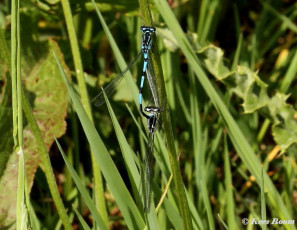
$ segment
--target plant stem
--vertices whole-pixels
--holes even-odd
[[[11,56],[11,67],[12,87],[12,99],[13,119],[13,130],[14,146],[15,148],[18,144],[17,133],[18,122],[17,113],[17,54],[17,39],[16,41],[17,35],[17,27],[16,16],[17,12],[16,1],[12,0],[11,5]]]
[[[180,170],[179,163],[177,159],[177,154],[174,142],[174,138],[171,119],[169,112],[169,108],[167,102],[167,98],[164,80],[160,57],[157,46],[155,41],[151,54],[151,58],[152,66],[154,70],[155,76],[152,76],[157,85],[158,95],[160,95],[161,100],[160,104],[163,111],[161,114],[163,123],[165,128],[164,131],[166,138],[169,157],[173,176],[173,178],[176,189],[178,200],[178,205],[181,216],[183,220],[184,230],[192,229],[192,222],[187,200],[181,175]],[[140,8],[141,13],[143,17],[144,24],[148,26],[152,26],[152,17],[150,12],[148,0],[139,0]]]
[[[85,82],[84,79],[84,74],[83,67],[80,54],[78,41],[77,39],[73,21],[70,5],[68,0],[61,0],[66,23],[68,33],[72,52],[75,69],[75,72],[77,77],[80,95],[81,95],[81,102],[91,121],[93,121],[90,104],[89,105],[89,100]]]
[[[16,212],[16,229],[20,230],[27,228],[27,214],[25,206],[25,170],[23,150],[23,122],[22,109],[21,86],[20,56],[20,31],[19,0],[13,0],[11,3],[11,51],[12,55],[11,62],[12,84],[13,102],[13,131],[14,145],[15,149],[14,154],[19,154],[18,171],[17,193]]]
[[[81,95],[81,101],[84,108],[90,120],[93,122],[92,112],[90,107],[88,95],[84,78],[84,74],[83,67],[79,50],[79,46],[74,26],[70,5],[68,0],[61,0],[66,23],[72,52],[74,61],[75,71],[77,77],[80,95]],[[104,197],[104,192],[101,173],[98,165],[92,153],[91,154],[93,171],[96,202],[97,208],[99,209],[103,219],[106,225],[108,226],[108,217]]]

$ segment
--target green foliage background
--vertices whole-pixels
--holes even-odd
[[[146,224],[151,229],[242,229],[247,228],[241,222],[242,218],[272,219],[295,220],[297,213],[296,151],[297,137],[296,88],[297,58],[297,3],[291,0],[275,1],[241,1],[215,0],[170,1],[154,0],[149,3],[154,25],[157,29],[156,54],[161,60],[170,115],[172,120],[171,127],[165,127],[161,119],[155,142],[155,156],[153,193],[155,206],[159,203],[162,194],[167,195],[157,212],[143,213],[141,198],[141,157],[146,153],[146,124],[139,114],[137,104],[137,88],[140,76],[140,61],[135,65],[118,87],[115,94],[105,106],[95,107],[88,101],[100,92],[100,88],[112,80],[139,52],[141,35],[139,28],[143,23],[144,17],[137,1],[101,1],[95,4],[102,14],[107,27],[103,26],[91,2],[59,0],[38,1],[22,0],[20,6],[21,75],[24,94],[31,105],[25,103],[24,140],[26,179],[31,200],[27,203],[28,218],[25,224],[34,229],[53,229],[70,229],[69,222],[73,229],[143,229]],[[15,229],[16,214],[18,159],[13,147],[12,100],[10,55],[12,18],[10,1],[0,1],[0,135],[0,228]],[[179,155],[179,163],[184,185],[178,188],[176,183],[168,183],[173,170],[168,155],[168,142],[165,138],[166,130],[173,128],[175,148]],[[191,214],[186,218],[180,208],[180,202],[186,202]],[[296,229],[294,224],[272,226],[277,229]],[[185,189],[187,201],[177,196],[179,189]],[[250,223],[248,229],[261,228]],[[55,137],[59,139],[60,145],[53,144]],[[56,184],[49,178],[53,171]],[[71,26],[76,30],[69,36]],[[75,93],[81,96],[81,104]]]

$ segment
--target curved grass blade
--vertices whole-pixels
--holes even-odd
[[[226,223],[224,222],[219,213],[217,215],[222,224],[226,230],[230,230],[229,229]]]
[[[227,136],[228,135],[224,134],[224,172],[225,176],[226,196],[226,212],[228,227],[229,225],[230,229],[238,229],[239,227],[236,222],[235,217],[235,211],[233,194],[232,189],[232,177],[231,170],[230,161],[228,153],[229,153],[227,141]]]
[[[84,131],[89,142],[93,153],[95,158],[101,169],[103,175],[106,180],[110,190],[113,195],[129,229],[141,229],[144,227],[144,223],[143,219],[132,198],[120,175],[118,170],[115,165],[103,142],[91,121],[89,119],[79,100],[79,99],[74,90],[71,86],[60,64],[58,59],[56,57],[56,61],[59,67],[61,74],[66,85],[74,107],[77,113],[81,123]]]
[[[111,81],[104,89],[104,91],[107,97],[109,98],[115,91],[115,90],[125,75],[134,65],[141,56],[142,53],[140,52],[132,62],[122,71],[118,74],[116,78]],[[104,104],[105,102],[104,96],[102,91],[90,101],[93,103],[94,101],[95,106],[99,107],[100,106]]]
[[[264,169],[262,165],[261,176],[261,181],[260,185],[261,193],[261,218],[262,220],[266,220],[267,219],[266,212],[266,208],[265,195],[264,178]],[[263,230],[266,230],[267,229],[267,225],[265,224],[264,224],[261,226]]]
[[[134,194],[136,201],[138,200],[140,204],[140,194],[139,194],[137,185],[141,184],[140,183],[140,177],[135,161],[135,157],[134,159],[135,154],[129,145],[127,140],[121,127],[110,104],[106,95],[105,95],[105,91],[104,88],[102,92],[104,97],[104,94],[105,98],[108,109],[113,125],[121,150],[126,167],[130,181]]]
[[[57,145],[59,149],[67,167],[71,175],[85,202],[93,216],[94,219],[101,229],[108,229],[99,213],[98,212],[93,201],[87,191],[79,177],[70,163],[67,158],[57,139],[55,139]]]
[[[81,224],[84,230],[91,230],[91,229],[85,221],[81,215],[75,207],[73,205],[73,209],[77,216],[79,220],[79,221]]]

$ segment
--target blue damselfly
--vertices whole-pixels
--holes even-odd
[[[112,95],[115,90],[115,89],[120,82],[124,76],[137,61],[142,55],[143,57],[143,63],[141,80],[139,92],[139,102],[142,103],[142,91],[144,83],[145,76],[145,72],[146,72],[149,60],[149,52],[152,46],[153,40],[155,33],[155,29],[154,27],[146,26],[142,26],[140,29],[142,33],[141,51],[140,52],[136,57],[119,75],[104,88],[105,93],[108,97]],[[100,106],[105,103],[105,100],[102,92],[101,91],[98,95],[93,98],[91,102],[94,102],[95,106]],[[142,108],[142,104],[140,107],[140,112],[143,113]]]

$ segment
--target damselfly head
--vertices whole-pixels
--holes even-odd
[[[140,31],[141,29],[141,32],[145,33],[149,32],[150,33],[154,33],[156,31],[155,27],[151,26],[141,26]]]
[[[153,27],[147,26],[143,26],[139,29],[143,32],[142,37],[142,45],[141,47],[142,53],[148,53],[148,52],[151,47],[152,42],[153,38],[153,34],[155,33],[155,28]]]

